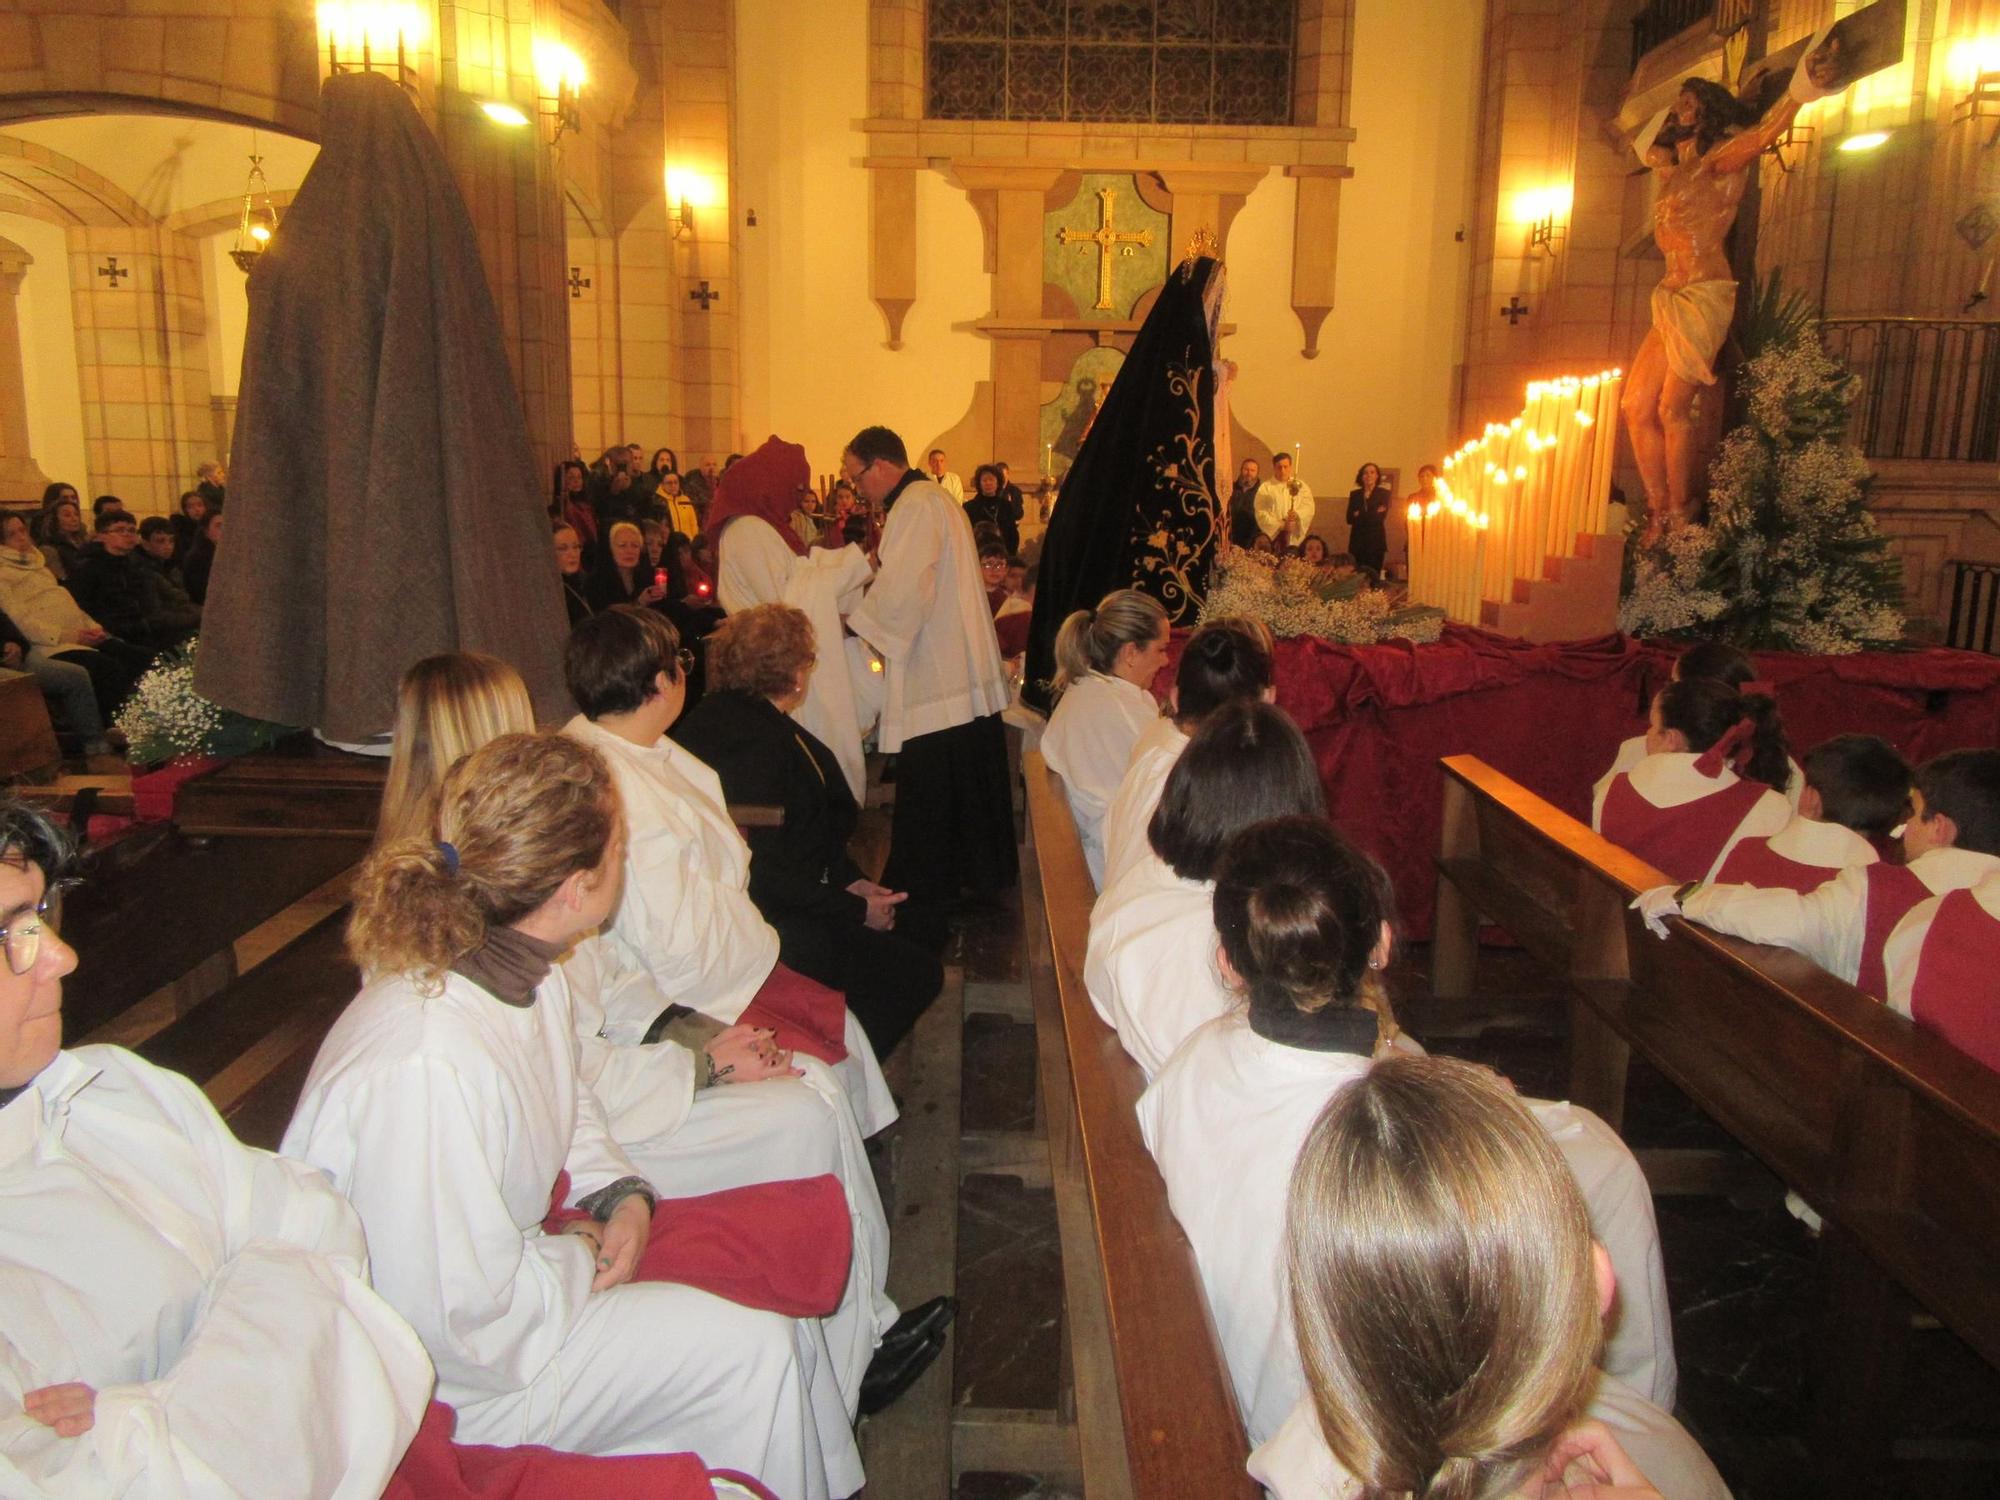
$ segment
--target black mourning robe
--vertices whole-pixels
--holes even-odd
[[[1215,330],[1220,321],[1223,267],[1211,257],[1186,259],[1169,277],[1138,335],[1066,477],[1043,543],[1022,697],[1045,712],[1052,706],[1053,648],[1062,621],[1075,609],[1093,607],[1108,591],[1133,586],[1158,599],[1175,625],[1192,625],[1199,612],[1224,511],[1215,486]]]
[[[525,679],[539,718],[557,722],[568,710],[561,666],[567,624],[538,476],[473,228],[440,146],[401,89],[380,74],[332,76],[322,92],[320,153],[248,283],[249,317],[229,495],[228,526],[208,586],[196,686],[216,703],[255,717],[320,730],[330,739],[361,742],[390,728],[401,673],[422,656],[454,650],[484,651],[511,663]]]

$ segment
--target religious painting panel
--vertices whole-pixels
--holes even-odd
[[[1080,318],[1101,321],[1130,320],[1139,295],[1164,281],[1168,270],[1170,218],[1143,200],[1131,174],[1084,173],[1076,195],[1068,204],[1044,216],[1044,279],[1068,295]]]
[[[1114,347],[1092,347],[1078,356],[1056,396],[1041,407],[1040,427],[1044,472],[1059,477],[1066,474],[1106,397],[1125,358],[1124,352]]]

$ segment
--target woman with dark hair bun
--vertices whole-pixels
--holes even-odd
[[[1100,889],[1108,891],[1147,851],[1147,830],[1167,778],[1201,721],[1223,704],[1243,698],[1274,702],[1273,665],[1274,639],[1267,625],[1247,617],[1216,618],[1202,625],[1189,637],[1176,668],[1167,714],[1153,720],[1132,747],[1126,769],[1103,820],[1104,865]]]
[[[1670,673],[1670,683],[1704,678],[1712,679],[1738,690],[1752,684],[1769,697],[1770,687],[1758,683],[1757,669],[1751,657],[1741,649],[1723,642],[1705,641],[1692,644],[1675,660]],[[1647,735],[1642,733],[1621,742],[1607,776],[1630,771],[1648,754]],[[1804,787],[1803,772],[1794,760],[1790,765],[1789,778],[1783,790],[1792,809],[1796,812]]]
[[[1791,772],[1783,724],[1774,700],[1761,690],[1741,693],[1714,679],[1697,678],[1671,683],[1654,698],[1647,742],[1649,755],[1630,771],[1607,774],[1594,789],[1592,824],[1604,836],[1654,865],[1675,882],[1712,879],[1740,839],[1775,835],[1790,821],[1791,807],[1783,793]]]
[[[1287,816],[1253,824],[1232,836],[1216,868],[1207,940],[1231,1009],[1194,1030],[1159,1072],[1137,1106],[1140,1125],[1192,1247],[1252,1444],[1270,1440],[1304,1390],[1284,1305],[1282,1223],[1292,1163],[1320,1111],[1385,1058],[1422,1050],[1398,1031],[1383,978],[1394,950],[1392,890],[1382,869],[1319,816]],[[1599,1118],[1563,1103],[1529,1100],[1526,1107],[1566,1161],[1625,1292],[1603,1359],[1606,1370],[1645,1397],[1670,1409],[1676,1384],[1665,1284],[1650,1192],[1632,1153]],[[1601,1337],[1593,1306],[1584,1359],[1595,1359]]]
[[[1291,814],[1324,816],[1324,792],[1309,749],[1290,717],[1268,703],[1234,700],[1215,710],[1196,730],[1169,774],[1148,829],[1146,853],[1093,905],[1084,974],[1093,1004],[1150,1079],[1188,1034],[1233,1004],[1216,967],[1210,884],[1223,847],[1234,833],[1263,819]]]

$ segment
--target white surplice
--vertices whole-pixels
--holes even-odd
[[[848,1286],[839,1308],[821,1321],[851,1416],[858,1401],[860,1382],[881,1335],[897,1318],[897,1305],[885,1294],[890,1244],[885,1212],[859,1127],[840,1084],[824,1062],[801,1055],[794,1060],[805,1076],[694,1089],[703,1061],[675,1042],[611,1041],[606,1004],[607,996],[626,1014],[658,1015],[668,1003],[647,973],[621,968],[606,939],[593,936],[576,945],[561,965],[570,990],[580,1050],[579,1074],[603,1104],[611,1134],[661,1197],[695,1196],[738,1186],[832,1174],[840,1179],[848,1204],[854,1244]]]
[[[863,693],[843,637],[842,619],[859,604],[871,575],[865,555],[853,544],[834,550],[814,548],[801,558],[761,516],[740,515],[728,521],[718,541],[717,599],[730,614],[762,604],[782,603],[804,611],[814,628],[817,655],[804,698],[791,716],[834,751],[858,804],[865,799],[866,773],[862,742],[878,710],[872,685]],[[872,675],[864,664],[858,669],[863,680]]]
[[[1597,784],[1597,797],[1601,802],[1602,788],[1608,787],[1610,780],[1622,772],[1629,772],[1648,756],[1646,735],[1642,734],[1628,738],[1620,743],[1612,765]],[[1802,770],[1795,759],[1788,758],[1789,775],[1785,795],[1789,807],[1796,813],[1805,784]]]
[[[1199,1027],[1234,1008],[1236,999],[1223,984],[1216,961],[1218,941],[1213,921],[1212,883],[1180,879],[1148,846],[1141,857],[1092,906],[1084,970],[1087,991],[1098,1014],[1117,1031],[1123,1047],[1151,1080],[1181,1043]]]
[[[1883,957],[1887,984],[1886,1002],[1892,1010],[1906,1017],[1912,1016],[1915,987],[1925,945],[1943,898],[1937,894],[1918,904],[1898,924],[1885,945]],[[1970,887],[1973,898],[1986,913],[2000,920],[2000,871],[1996,871]]]
[[[1730,1500],[1730,1492],[1706,1454],[1669,1412],[1608,1374],[1599,1371],[1584,1416],[1603,1423],[1664,1500]],[[1329,1450],[1311,1401],[1302,1396],[1273,1437],[1253,1451],[1245,1468],[1274,1500],[1353,1500],[1362,1487]]]
[[[0,1469],[0,1492],[13,1500],[237,1500],[378,1496],[415,1432],[431,1394],[432,1367],[412,1329],[369,1287],[362,1228],[351,1207],[311,1168],[240,1144],[193,1084],[115,1047],[91,1046],[63,1052],[0,1113]],[[92,1429],[65,1439],[21,1411],[26,1392],[75,1380],[96,1388]]]
[[[1646,756],[1627,773],[1632,790],[1656,809],[1667,810],[1711,796],[1745,779],[1725,764],[1714,778],[1697,769],[1697,753],[1666,751]],[[1707,870],[1705,878],[1713,879],[1738,843],[1746,837],[1775,835],[1791,820],[1792,804],[1776,791],[1767,789],[1752,805],[1730,835]],[[1614,770],[1598,780],[1593,789],[1591,827],[1602,833],[1603,807],[1611,786],[1619,772]]]
[[[1285,1289],[1283,1235],[1293,1165],[1310,1129],[1330,1099],[1372,1066],[1368,1056],[1284,1046],[1258,1036],[1241,1010],[1204,1025],[1179,1048],[1142,1096],[1137,1110],[1142,1132],[1166,1182],[1170,1204],[1192,1246],[1252,1444],[1269,1439],[1304,1389]],[[1620,1284],[1619,1303],[1603,1356],[1606,1369],[1670,1408],[1677,1382],[1663,1268],[1650,1193],[1633,1155],[1595,1115],[1564,1103],[1528,1100],[1528,1106],[1568,1162],[1590,1209],[1593,1233],[1609,1253]]]
[[[744,1470],[789,1498],[851,1494],[863,1477],[845,1406],[818,1323],[745,1308],[687,1286],[635,1282],[592,1293],[593,1253],[579,1237],[541,1232],[558,1172],[570,1173],[569,1204],[637,1171],[609,1133],[600,1102],[578,1076],[579,1052],[568,985],[559,968],[543,979],[530,1006],[510,1006],[456,973],[428,998],[407,976],[374,978],[343,1013],[319,1049],[283,1148],[326,1171],[357,1208],[369,1238],[376,1289],[415,1327],[438,1371],[438,1397],[457,1408],[460,1441],[505,1445],[532,1443],[588,1454],[695,1451],[711,1466]]]
[[[1296,535],[1290,539],[1295,546],[1311,533],[1316,510],[1316,503],[1311,489],[1302,481],[1281,482],[1274,478],[1260,483],[1253,502],[1258,525],[1265,535],[1275,540],[1280,537],[1288,520],[1296,515],[1298,523]]]
[[[1106,890],[1119,881],[1142,855],[1149,852],[1148,829],[1168,776],[1190,740],[1170,717],[1162,717],[1147,727],[1132,747],[1129,762],[1104,819],[1104,867],[1099,889]]]
[[[1115,675],[1093,672],[1068,686],[1052,713],[1040,747],[1048,767],[1060,774],[1093,881],[1102,889],[1106,870],[1105,817],[1129,766],[1136,742],[1161,719],[1159,704],[1149,691]]]
[[[904,487],[893,503],[881,535],[878,572],[860,607],[849,616],[848,626],[886,659],[886,691],[878,740],[882,752],[894,753],[908,740],[1000,713],[1009,703],[1009,687],[1001,660],[971,524],[958,504],[933,482],[917,479]]]
[[[736,1022],[778,963],[779,939],[747,894],[750,851],[728,814],[719,778],[701,759],[665,737],[649,747],[636,746],[579,715],[563,731],[604,753],[620,792],[627,840],[622,894],[606,931],[621,966],[647,971],[668,999],[729,1025]],[[865,1136],[895,1121],[897,1111],[872,1048],[850,1012],[845,1017],[843,1040],[849,1056],[834,1068]],[[657,1013],[638,1016],[628,1007],[637,1002],[623,994],[606,996],[607,1018],[629,1040],[642,1035]]]

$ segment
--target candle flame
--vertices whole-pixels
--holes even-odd
[[[1421,503],[1412,500],[1408,508],[1408,519],[1413,522],[1417,522],[1422,519],[1423,507]]]

